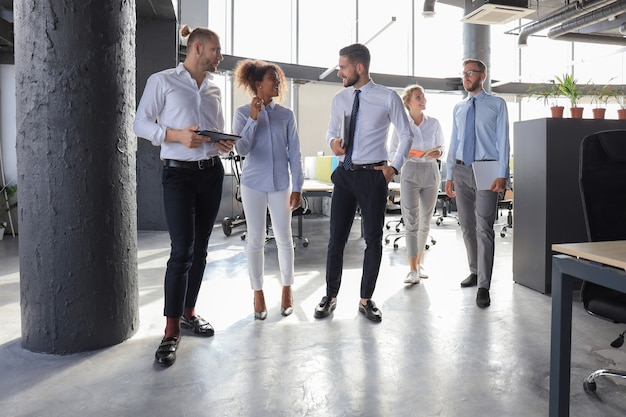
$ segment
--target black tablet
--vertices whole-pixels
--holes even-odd
[[[237,135],[220,132],[208,130],[199,130],[194,132],[198,134],[205,136],[210,136],[212,140],[212,141],[223,140],[237,140],[241,138],[241,136]]]

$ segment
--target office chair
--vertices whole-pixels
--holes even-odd
[[[609,130],[595,133],[584,138],[580,146],[579,182],[588,241],[605,241],[626,239],[626,169],[626,130]],[[626,294],[590,282],[583,282],[581,292],[582,305],[588,313],[616,323],[626,323]],[[610,376],[626,378],[626,371],[612,369],[599,369],[584,379],[583,386],[586,392],[594,392],[596,388],[596,379],[601,376]],[[623,343],[624,332],[610,345],[617,348]]]
[[[504,238],[508,230],[513,228],[513,194],[512,189],[508,189],[503,192],[499,193],[497,205],[497,213],[498,218],[503,216],[502,210],[507,210],[506,217],[506,223],[496,223],[493,227],[501,227],[500,232],[500,236]]]
[[[454,198],[448,197],[445,192],[445,188],[447,173],[446,162],[438,161],[439,163],[441,179],[439,192],[438,193],[435,215],[437,217],[436,221],[436,225],[440,226],[448,216],[453,217],[456,221],[457,225],[460,225],[458,218],[459,217],[450,213],[456,210],[456,203]],[[437,208],[440,208],[440,212],[437,211]]]
[[[385,226],[387,230],[391,229],[393,224],[394,232],[388,233],[384,238],[385,244],[389,244],[393,237],[393,245],[394,249],[399,249],[399,241],[405,237],[405,232],[401,229],[403,229],[405,224],[403,218],[401,217],[398,219],[393,219],[388,221]],[[394,194],[394,196],[389,195],[390,203],[388,206],[387,210],[392,212],[401,210],[400,208],[399,201]],[[427,241],[425,248],[427,250],[438,242],[430,235],[429,236],[430,245]]]

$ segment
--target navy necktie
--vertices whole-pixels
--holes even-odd
[[[475,98],[471,97],[468,104],[468,108],[466,120],[464,141],[463,144],[463,161],[465,165],[469,165],[474,162],[475,154],[475,144],[476,140],[475,131]]]
[[[350,170],[352,166],[352,152],[354,145],[354,139],[355,127],[358,114],[359,106],[359,98],[360,90],[355,90],[355,95],[352,108],[350,119],[349,129],[348,134],[348,143],[345,156],[344,158],[343,165],[346,170]]]

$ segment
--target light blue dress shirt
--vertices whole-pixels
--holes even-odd
[[[235,143],[236,150],[240,155],[245,157],[241,177],[241,183],[245,186],[258,191],[266,192],[281,191],[289,187],[291,179],[293,192],[301,192],[304,180],[299,138],[294,113],[290,110],[272,101],[260,111],[257,121],[250,117],[250,104],[243,105],[236,109],[233,123],[233,132],[243,137]]]
[[[445,137],[439,121],[436,118],[423,114],[423,119],[421,124],[417,126],[412,117],[408,117],[409,121],[414,137],[411,149],[425,151],[441,145],[442,151],[445,144]],[[389,158],[393,159],[396,155],[400,140],[397,130],[395,128],[390,139],[389,150]],[[435,159],[430,156],[425,156],[421,158],[410,158],[419,162],[431,162]]]
[[[221,103],[221,92],[218,86],[212,82],[213,75],[207,71],[205,78],[199,87],[181,62],[176,68],[168,69],[151,75],[148,79],[137,110],[133,128],[136,135],[149,140],[156,146],[161,146],[160,155],[161,159],[171,159],[185,161],[193,161],[207,159],[218,154],[218,150],[213,143],[207,142],[196,148],[189,148],[178,142],[165,142],[167,128],[184,129],[190,126],[200,126],[200,129],[223,131],[224,127],[224,121]]]
[[[395,157],[390,164],[399,171],[406,160],[413,140],[413,134],[400,96],[392,90],[371,82],[361,87],[359,112],[354,137],[352,160],[354,164],[368,164],[388,160],[387,141],[391,124],[393,124],[399,136],[399,143]],[[326,139],[328,146],[334,138],[343,138],[345,133],[341,131],[343,117],[345,121],[345,129],[347,133],[349,120],[354,99],[354,87],[348,87],[335,94],[332,101],[330,119]],[[339,156],[339,160],[343,161],[343,156]]]
[[[499,160],[498,177],[508,179],[509,175],[510,144],[509,139],[509,131],[508,112],[505,100],[482,91],[475,96],[475,107],[476,111],[475,122],[476,137],[475,160]],[[466,99],[456,104],[454,108],[451,139],[447,159],[447,178],[452,179],[456,160],[463,160],[463,142],[465,135],[465,122],[468,109],[470,95]]]

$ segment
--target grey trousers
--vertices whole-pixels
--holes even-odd
[[[408,258],[417,258],[418,253],[424,252],[430,229],[430,225],[437,199],[440,180],[440,175],[437,163],[434,159],[430,162],[417,162],[410,160],[403,165],[401,176],[401,184],[400,199],[402,216],[406,229],[406,240]]]
[[[454,169],[453,176],[459,222],[462,230],[470,271],[478,276],[478,287],[489,289],[492,275],[494,256],[494,242],[495,234],[493,227],[496,217],[498,193],[486,190],[476,190],[474,175],[471,166],[457,164]]]

